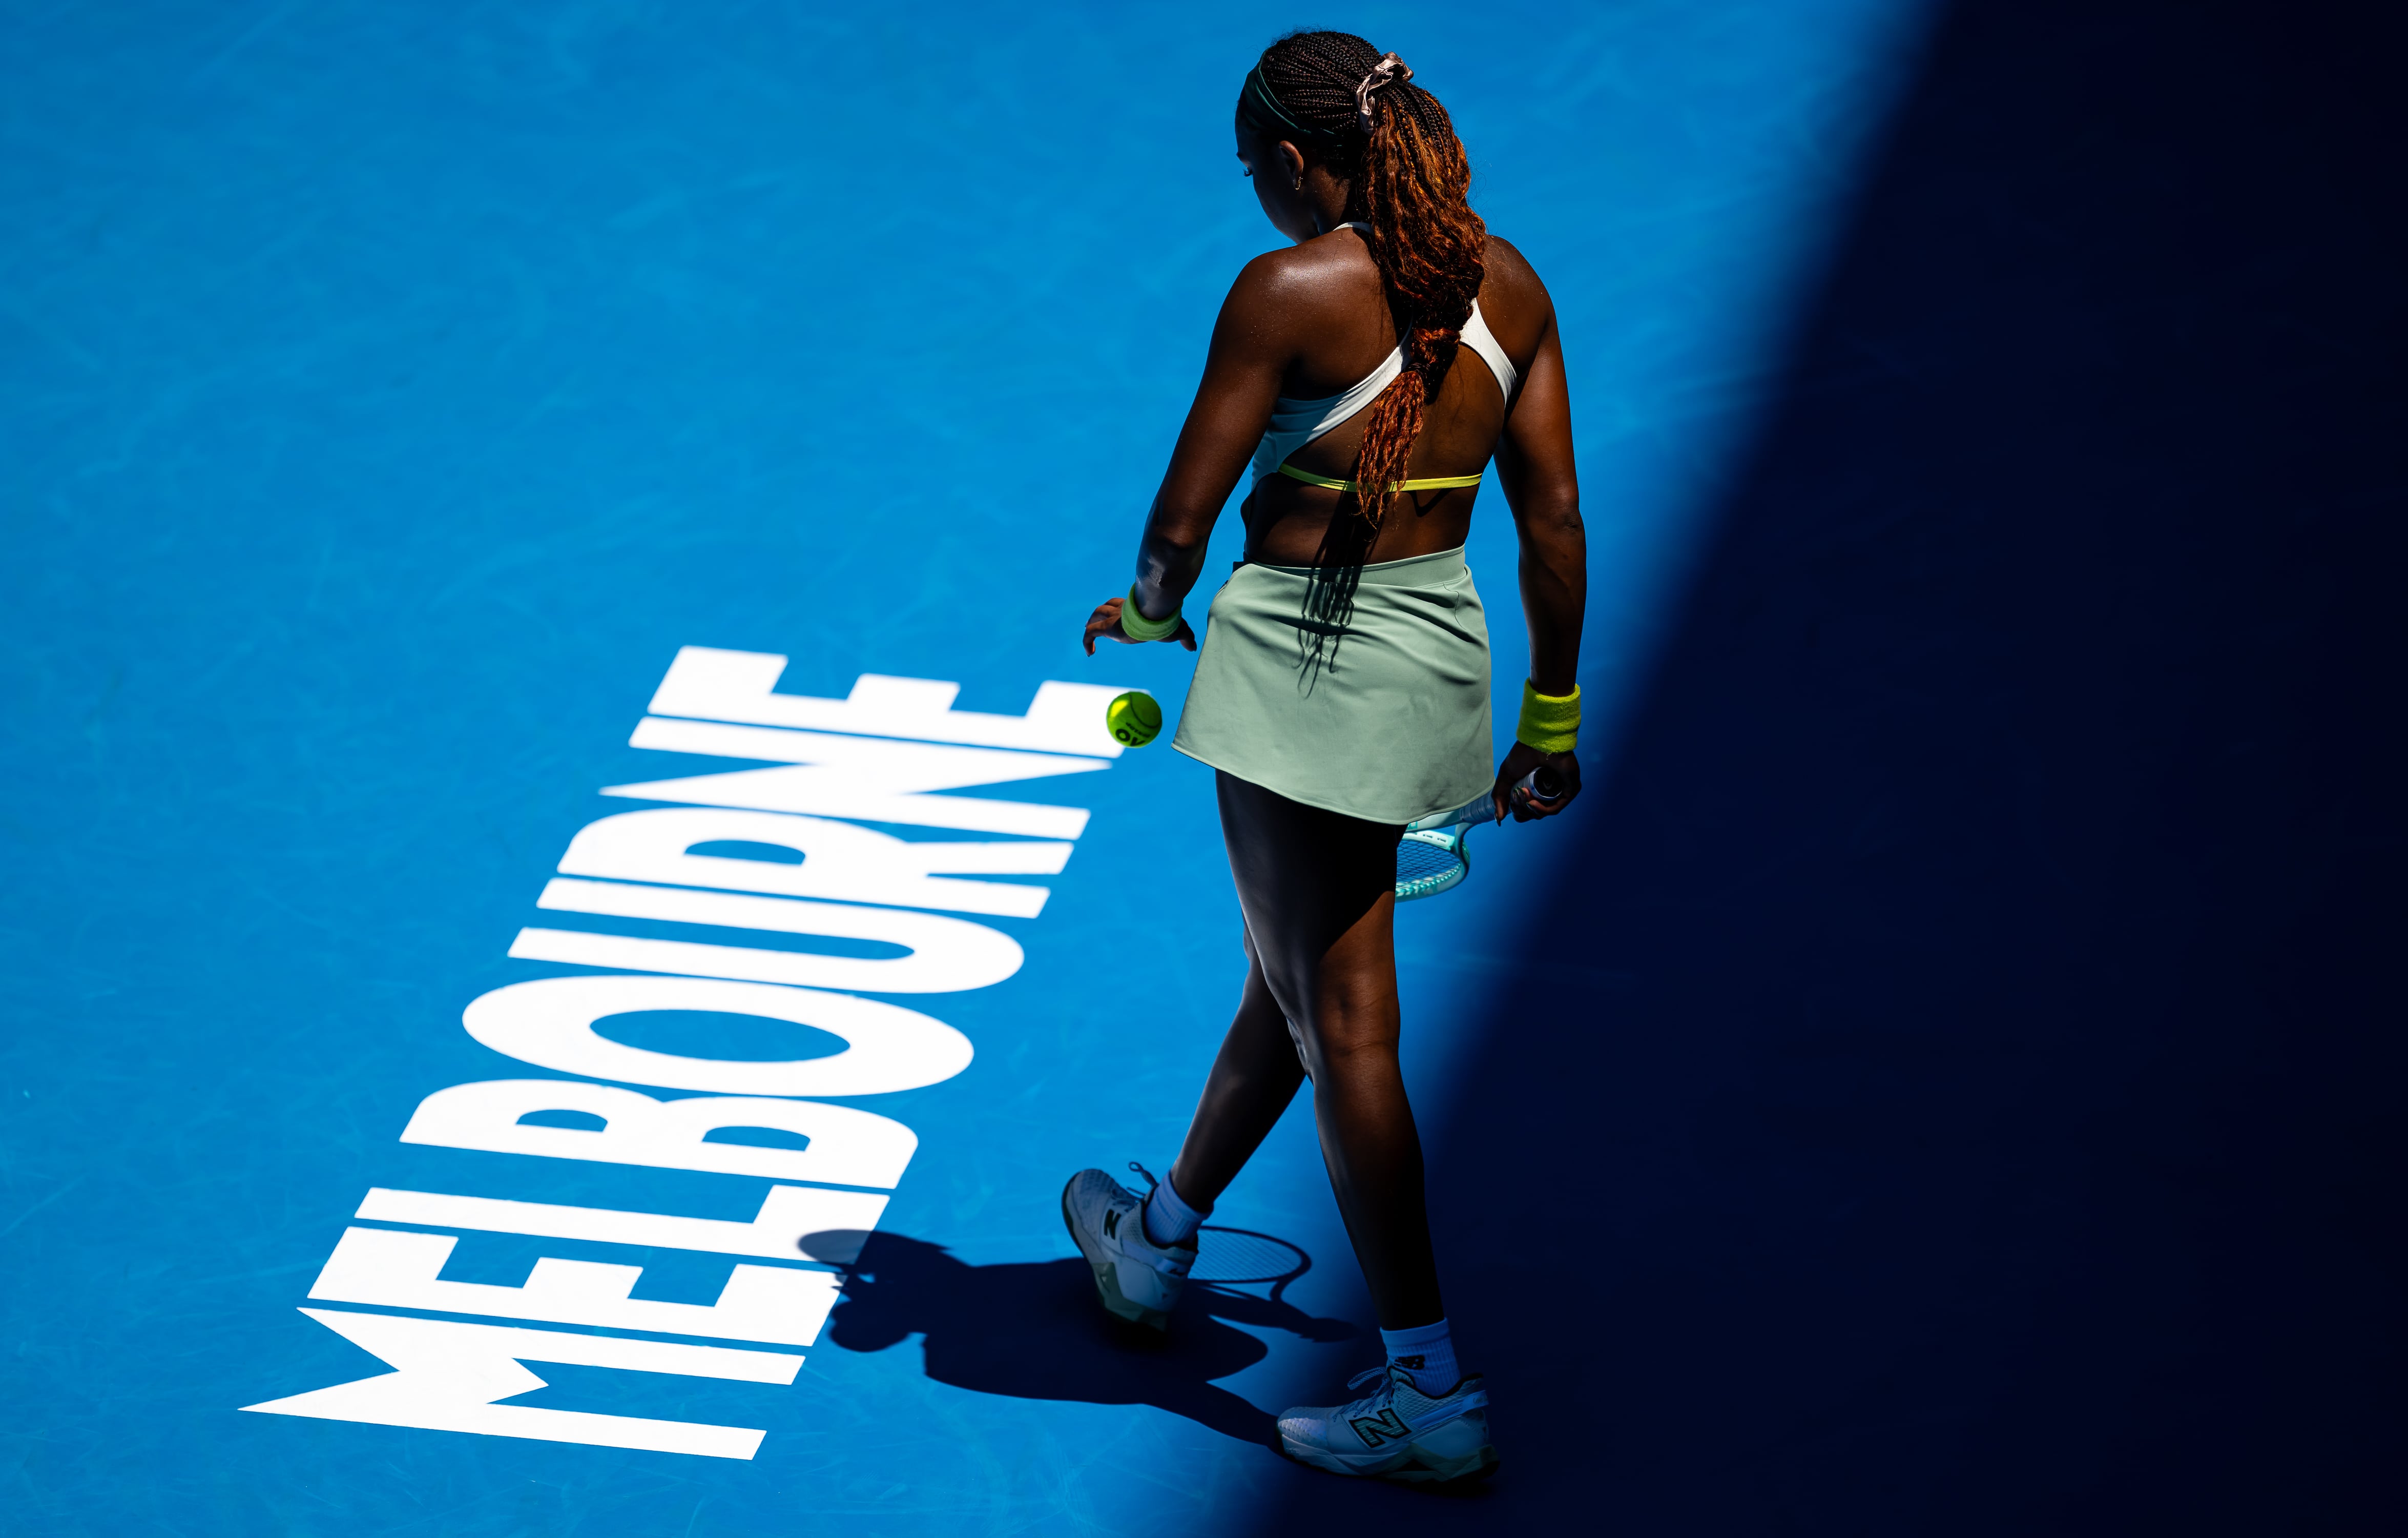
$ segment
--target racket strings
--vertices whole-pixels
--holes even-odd
[[[1189,1280],[1205,1286],[1228,1286],[1267,1284],[1272,1286],[1271,1298],[1276,1301],[1283,1287],[1312,1268],[1312,1258],[1297,1245],[1265,1234],[1207,1225],[1199,1230],[1198,1255]]]
[[[1445,891],[1461,882],[1468,873],[1469,864],[1465,847],[1467,829],[1456,828],[1407,833],[1400,841],[1398,851],[1396,887],[1398,900],[1410,900]]]

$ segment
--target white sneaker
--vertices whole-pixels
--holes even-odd
[[[1282,1415],[1277,1424],[1284,1451],[1298,1461],[1331,1473],[1399,1481],[1438,1483],[1485,1475],[1499,1462],[1488,1435],[1486,1393],[1481,1377],[1468,1374],[1444,1397],[1424,1395],[1406,1370],[1385,1365],[1356,1375],[1347,1387],[1356,1388],[1376,1377],[1383,1381],[1370,1396],[1339,1407],[1294,1407]]]
[[[1102,1171],[1090,1169],[1074,1175],[1063,1190],[1062,1208],[1066,1227],[1092,1268],[1102,1306],[1116,1316],[1165,1331],[1198,1251],[1193,1242],[1158,1247],[1145,1235],[1142,1213],[1145,1199],[1128,1190]],[[1131,1169],[1147,1173],[1133,1162]]]

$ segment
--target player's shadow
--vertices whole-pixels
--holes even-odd
[[[1246,1442],[1264,1443],[1275,1434],[1275,1418],[1216,1383],[1266,1358],[1269,1347],[1231,1322],[1280,1330],[1316,1343],[1348,1339],[1357,1330],[1343,1321],[1315,1317],[1281,1300],[1276,1284],[1268,1297],[1207,1281],[1190,1283],[1167,1335],[1113,1320],[1099,1308],[1087,1263],[1078,1258],[974,1266],[953,1257],[941,1244],[880,1230],[860,1241],[857,1258],[843,1258],[843,1293],[824,1339],[847,1350],[876,1353],[921,1334],[927,1376],[962,1388],[1017,1398],[1156,1406]],[[1291,1244],[1245,1234],[1292,1253],[1299,1273],[1311,1261]],[[833,1260],[823,1241],[833,1236],[812,1235],[805,1248]]]

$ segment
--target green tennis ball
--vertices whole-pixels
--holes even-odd
[[[1154,740],[1162,727],[1162,715],[1158,704],[1151,696],[1140,691],[1129,691],[1115,697],[1107,706],[1106,724],[1111,734],[1116,740],[1130,748],[1142,747]]]

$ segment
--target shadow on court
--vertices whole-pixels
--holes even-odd
[[[971,1266],[924,1240],[882,1231],[870,1234],[846,1272],[844,1291],[824,1339],[856,1353],[882,1351],[920,1334],[927,1376],[965,1389],[1015,1398],[1155,1406],[1241,1441],[1268,1445],[1275,1440],[1273,1417],[1215,1383],[1254,1365],[1269,1354],[1265,1343],[1235,1325],[1281,1330],[1315,1342],[1344,1340],[1357,1333],[1352,1324],[1312,1316],[1276,1295],[1257,1296],[1231,1285],[1191,1285],[1166,1336],[1111,1319],[1098,1306],[1089,1267],[1080,1258]]]
[[[1488,1373],[1503,1469],[1477,1510],[1299,1474],[1266,1530],[1712,1535],[2386,1532],[2403,1510],[2408,1271],[2397,1221],[2403,1071],[2402,558],[2408,514],[2408,231],[2395,156],[2407,140],[2395,12],[2329,4],[1968,1],[1950,7],[1828,276],[1634,718],[1561,833],[1553,891],[1466,890],[1443,901],[1516,904],[1540,978],[1499,995],[1450,1106],[1432,1104],[1432,1203],[1449,1302],[1468,1364]]]

